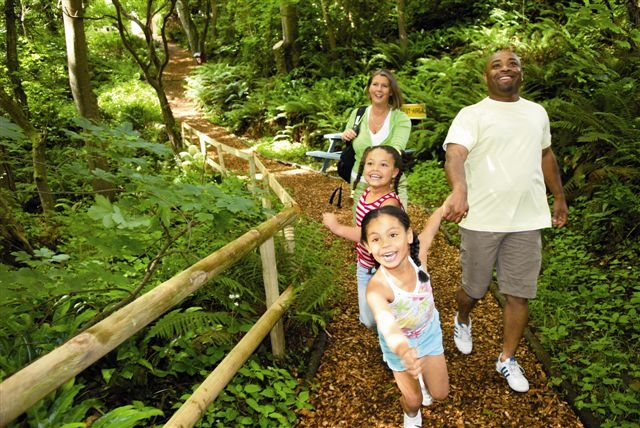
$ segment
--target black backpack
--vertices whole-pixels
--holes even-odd
[[[339,160],[337,166],[338,175],[348,183],[350,183],[352,170],[355,163],[355,152],[353,148],[352,141],[346,141]],[[358,135],[361,120],[365,110],[366,110],[366,105],[358,108],[355,119],[353,129]]]

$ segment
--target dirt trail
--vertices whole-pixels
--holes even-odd
[[[583,426],[569,405],[549,386],[542,366],[524,342],[516,355],[530,382],[531,388],[527,394],[513,393],[495,370],[494,361],[500,351],[501,341],[501,311],[495,299],[489,295],[479,303],[474,312],[474,352],[465,357],[456,350],[452,337],[453,319],[455,308],[454,291],[459,282],[458,250],[439,236],[432,248],[428,266],[432,279],[436,303],[440,313],[450,380],[450,397],[445,401],[423,408],[423,427],[555,427],[570,428]],[[376,335],[358,323],[355,270],[349,267],[345,288],[345,298],[339,305],[336,317],[328,327],[327,345],[316,375],[312,399],[315,410],[300,413],[298,427],[397,427],[402,425],[402,415],[398,401],[399,395],[391,373],[382,362]],[[278,178],[300,205],[304,216],[320,221],[322,212],[332,210],[344,221],[350,221],[350,202],[346,202],[340,210],[327,204],[328,196],[340,181],[333,176],[265,159],[265,164],[272,171],[278,171]],[[172,57],[166,75],[166,92],[177,120],[184,121],[224,143],[234,147],[246,149],[246,145],[241,139],[222,128],[206,121],[192,103],[184,96],[185,78],[196,64],[186,50],[171,46]],[[427,215],[420,207],[410,206],[409,211],[414,227],[421,231]],[[349,251],[344,254],[346,268],[355,258],[355,253]]]

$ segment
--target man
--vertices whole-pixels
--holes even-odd
[[[468,355],[472,350],[471,321],[470,314],[475,305],[487,292],[495,265],[499,290],[506,298],[503,314],[503,349],[496,362],[496,370],[505,377],[511,389],[520,392],[528,392],[529,384],[515,358],[516,351],[528,321],[528,300],[536,297],[537,281],[541,264],[541,229],[553,226],[561,227],[566,224],[568,210],[564,195],[558,166],[552,149],[549,120],[545,109],[540,105],[520,97],[523,74],[519,57],[510,50],[499,50],[489,57],[484,70],[484,77],[488,90],[488,97],[473,105],[461,109],[451,124],[444,146],[446,153],[445,172],[452,191],[445,202],[443,218],[458,223],[461,236],[462,285],[456,291],[457,311],[454,321],[454,341],[459,351]],[[547,187],[554,197],[552,219],[550,214],[546,196]]]

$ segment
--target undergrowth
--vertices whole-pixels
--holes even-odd
[[[4,379],[109,314],[120,303],[145,292],[233,240],[274,214],[281,204],[263,192],[251,193],[246,179],[230,176],[224,179],[204,168],[204,159],[190,147],[179,155],[180,169],[175,168],[170,152],[162,145],[145,142],[130,126],[117,129],[102,128],[85,123],[81,138],[110,142],[117,140],[105,154],[120,160],[110,178],[122,192],[113,201],[101,196],[62,203],[57,225],[62,238],[53,248],[41,247],[32,254],[15,252],[16,266],[0,264],[0,284],[3,290],[0,308],[4,316],[0,325],[0,379]],[[156,321],[38,403],[9,426],[80,427],[89,421],[95,426],[144,426],[158,426],[170,415],[179,398],[184,397],[209,374],[266,310],[261,257],[255,250]],[[284,359],[269,359],[270,349],[264,342],[222,397],[233,397],[236,421],[250,421],[257,426],[293,426],[296,408],[308,408],[308,389],[296,375],[303,371],[313,338],[332,316],[330,300],[338,298],[335,247],[327,246],[319,225],[299,219],[293,226],[296,243],[292,250],[281,232],[274,236],[280,291],[292,284],[295,298],[283,320],[286,330],[292,333]],[[214,405],[204,421],[217,420],[213,426],[229,426],[230,416]],[[85,166],[72,162],[67,167],[91,177]],[[262,208],[263,197],[269,198],[273,208]]]

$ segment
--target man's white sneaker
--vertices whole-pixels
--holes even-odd
[[[424,382],[422,375],[420,375],[418,379],[419,379],[420,386],[422,394],[422,406],[429,406],[432,404],[433,400]]]
[[[529,389],[529,384],[527,379],[525,378],[523,369],[520,367],[515,358],[511,357],[505,361],[501,361],[501,354],[496,361],[496,369],[507,381],[511,389],[518,392],[527,392]]]
[[[404,428],[421,428],[422,426],[422,414],[420,409],[414,417],[409,416],[405,413],[403,413],[404,417],[404,422],[403,424]]]
[[[454,323],[454,341],[457,348],[461,353],[466,354],[471,353],[473,345],[471,332],[472,328],[472,323],[469,317],[469,324],[458,323],[458,313],[456,312]]]

